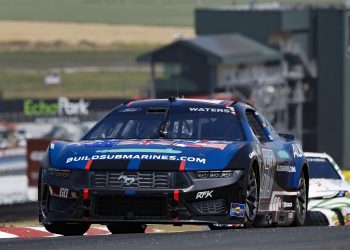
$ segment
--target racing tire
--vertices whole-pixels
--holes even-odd
[[[317,211],[308,211],[306,215],[306,217],[305,221],[304,226],[328,226],[329,224],[327,217],[321,212]]]
[[[107,225],[108,230],[113,234],[120,234],[137,233],[144,233],[146,229],[147,226],[145,224],[131,223],[112,223]]]
[[[258,212],[259,195],[258,188],[257,175],[253,168],[254,167],[250,167],[248,176],[247,185],[247,193],[245,205],[244,220],[244,227],[248,228],[253,226]]]
[[[55,222],[49,225],[44,225],[44,226],[46,229],[48,231],[55,234],[60,234],[66,236],[74,236],[81,235],[85,234],[88,230],[90,226],[90,224],[88,223],[61,223]]]
[[[304,176],[304,172],[302,171],[298,184],[298,192],[296,200],[295,209],[295,215],[294,220],[292,224],[292,226],[302,226],[304,225],[307,211],[307,190],[306,181]]]

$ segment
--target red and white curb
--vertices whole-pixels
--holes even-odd
[[[25,238],[46,237],[55,237],[60,236],[62,235],[54,234],[49,232],[43,227],[0,227],[0,238]],[[90,228],[84,235],[88,236],[99,235],[109,235],[110,233],[106,227],[90,227]],[[159,229],[147,228],[145,233],[159,233],[165,231]]]

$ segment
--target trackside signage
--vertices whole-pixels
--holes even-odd
[[[72,116],[89,115],[89,110],[90,102],[83,100],[85,99],[80,99],[77,101],[71,101],[65,97],[60,97],[56,102],[41,100],[35,101],[37,100],[28,99],[24,100],[23,105],[23,111],[24,115],[29,116],[58,116],[56,115],[65,116]]]
[[[100,119],[107,112],[114,108],[125,101],[125,99],[119,98],[107,98],[101,99],[85,98],[75,99],[64,97],[60,97],[56,99],[34,99],[30,98],[13,100],[0,100],[0,120],[13,121],[13,122],[28,121],[40,121],[40,119],[59,119],[68,120],[66,119],[84,120],[83,121]]]

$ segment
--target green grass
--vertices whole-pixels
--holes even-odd
[[[37,70],[42,70],[54,68],[71,67],[87,67],[94,66],[103,67],[132,66],[141,66],[136,61],[137,56],[153,49],[155,47],[145,46],[143,47],[130,47],[123,49],[111,50],[107,51],[101,50],[87,50],[83,51],[71,50],[73,51],[65,50],[62,51],[58,50],[51,50],[47,51],[43,50],[25,51],[27,50],[9,51],[0,50],[0,71],[11,69],[12,70],[32,69]]]
[[[247,0],[152,0],[0,0],[0,19],[32,20],[53,21],[93,22],[94,23],[126,24],[159,25],[192,26],[194,21],[193,12],[195,7],[227,5],[238,3],[247,3]],[[343,0],[283,0],[279,2],[309,3],[339,3]],[[259,0],[256,2],[271,2],[271,0]]]
[[[0,92],[3,98],[4,99],[27,98],[52,98],[60,96],[73,97],[94,97],[98,98],[109,97],[117,97],[130,98],[138,96],[149,89],[149,73],[141,72],[109,72],[87,73],[78,73],[62,74],[61,77],[62,83],[57,86],[46,86],[43,82],[45,73],[24,73],[0,72]]]

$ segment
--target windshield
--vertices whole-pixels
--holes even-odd
[[[207,140],[219,140],[232,141],[243,140],[243,135],[238,121],[235,114],[220,112],[191,112],[190,109],[182,107],[172,107],[166,120],[164,132],[161,138],[170,139],[184,139]],[[108,115],[89,132],[83,139],[87,140],[106,139],[155,139],[160,137],[160,127],[165,115],[165,109],[153,109],[143,110],[140,108],[123,108],[118,110],[115,110]]]
[[[340,175],[338,173],[331,163],[327,160],[329,159],[322,158],[310,157],[311,158],[307,158],[308,164],[309,164],[310,178],[314,178],[333,179],[341,179]]]

